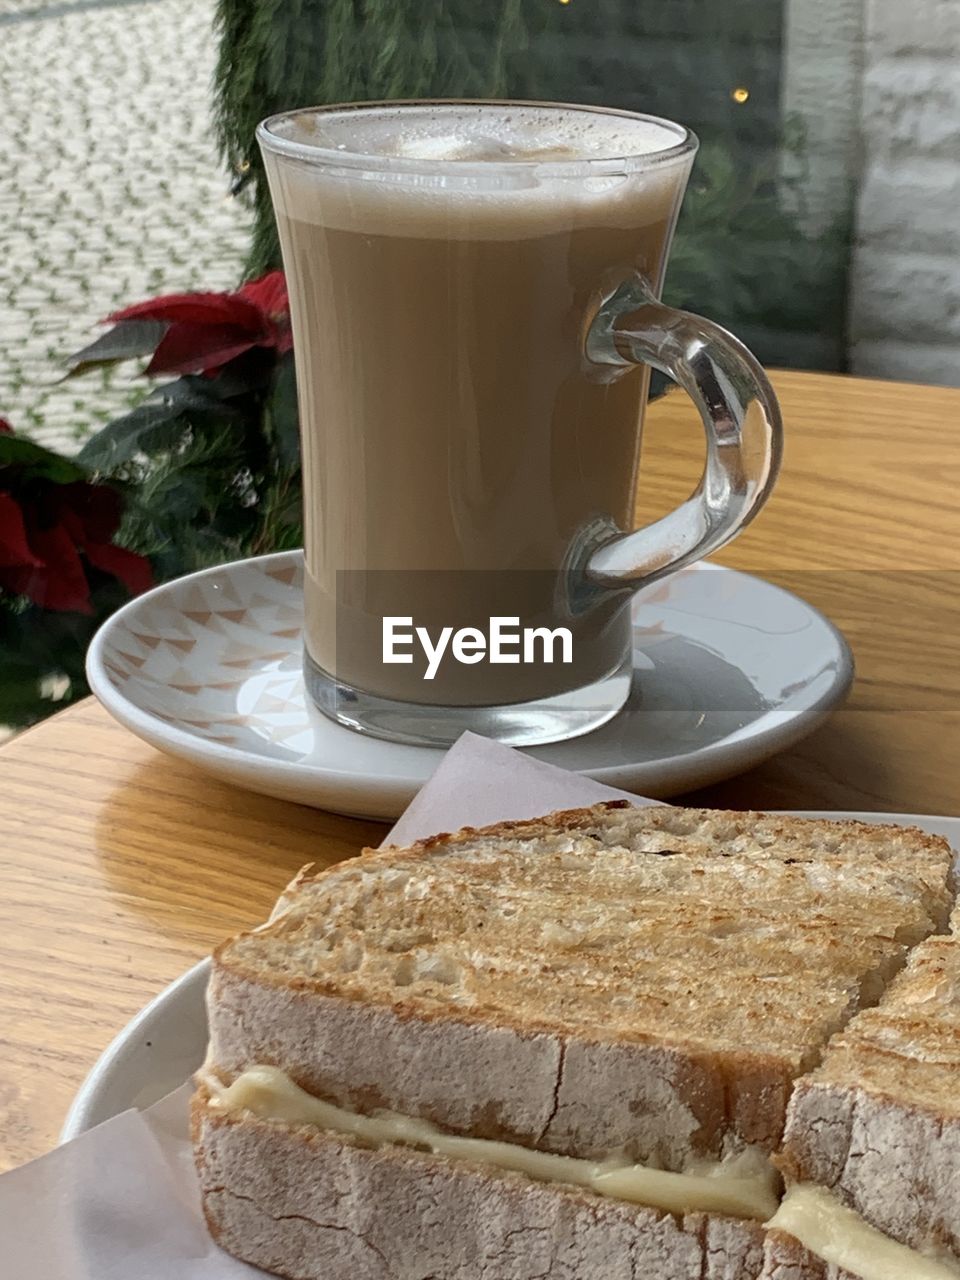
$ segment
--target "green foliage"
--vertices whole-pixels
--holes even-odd
[[[740,333],[756,350],[761,359],[788,362],[785,350],[775,348],[767,333],[818,334],[828,316],[832,318],[838,340],[842,336],[845,301],[845,268],[849,242],[849,222],[843,218],[819,237],[804,237],[789,209],[801,206],[803,184],[799,178],[790,182],[758,165],[746,176],[736,168],[727,148],[709,143],[701,148],[681,216],[668,270],[664,296],[671,304],[706,314]],[[747,251],[731,252],[731,227]],[[803,364],[794,347],[792,365]]]
[[[157,388],[127,414],[109,424],[89,440],[80,452],[79,459],[83,464],[101,473],[111,473],[118,467],[142,454],[151,456],[164,451],[175,451],[191,432],[215,429],[226,420],[234,420],[242,416],[241,410],[231,404],[229,399],[217,393],[217,384],[201,377],[186,376],[170,384]]]
[[[299,545],[301,530],[299,504],[299,444],[292,354],[277,359],[270,354],[254,350],[221,370],[215,379],[189,375],[154,391],[138,409],[109,425],[85,446],[80,459],[122,486],[131,496],[121,533],[126,543],[150,558],[160,581],[247,555]],[[141,418],[141,410],[155,416]]]
[[[95,628],[128,598],[126,589],[112,576],[99,570],[87,559],[82,564],[89,598],[81,604],[88,612],[39,606],[20,593],[19,578],[10,576],[23,562],[17,553],[22,540],[53,527],[75,530],[66,539],[84,551],[87,536],[100,543],[104,535],[96,532],[114,509],[115,497],[100,490],[83,489],[91,476],[77,461],[59,455],[26,438],[5,431],[0,434],[0,492],[6,517],[0,528],[0,569],[7,570],[0,581],[0,726],[23,727],[88,692],[83,671],[86,650]],[[57,494],[66,493],[72,525],[65,525]],[[37,597],[50,601],[50,594],[41,591]],[[11,521],[11,504],[19,515]],[[122,534],[113,540],[124,546]],[[84,511],[93,523],[84,524]],[[50,562],[43,558],[45,573]]]
[[[96,628],[127,600],[126,592],[113,580],[101,574],[91,588],[92,614],[58,613],[0,595],[0,726],[25,727],[84,696],[89,692],[84,673],[86,652]]]
[[[803,134],[792,120],[758,147],[724,91],[721,99],[697,92],[698,75],[721,85],[729,52],[719,37],[778,54],[778,8],[757,0],[708,5],[705,0],[571,0],[253,0],[218,0],[219,59],[216,73],[215,112],[222,154],[254,211],[254,233],[246,272],[251,279],[280,264],[275,224],[254,130],[269,114],[313,104],[417,97],[570,99],[640,110],[657,109],[656,86],[678,84],[662,112],[687,118],[685,84],[705,137],[676,236],[665,292],[668,302],[710,315],[744,336],[764,361],[840,365],[849,225],[843,217],[819,236],[803,234]],[[68,484],[92,474],[121,488],[128,500],[117,542],[149,557],[159,581],[230,559],[298,546],[301,540],[299,442],[292,356],[257,345],[208,377],[191,374],[156,388],[88,442],[73,462],[18,437],[3,436],[6,464],[26,468],[43,483]],[[22,724],[85,692],[82,659],[93,629],[127,598],[116,580],[91,573],[91,615],[50,611],[0,594],[0,724]],[[140,318],[122,321],[74,356],[66,376],[105,371],[114,363],[154,353],[168,324]],[[697,40],[676,38],[681,29],[697,31]]]
[[[119,360],[152,354],[163,335],[166,326],[162,321],[134,319],[115,325],[107,332],[69,359],[67,378],[78,376],[99,368],[105,369]]]
[[[32,479],[49,481],[55,484],[68,484],[85,478],[85,471],[73,461],[57,454],[24,437],[4,434],[0,436],[0,464],[5,470],[29,471]]]
[[[668,301],[702,310],[743,334],[764,361],[839,367],[843,364],[849,221],[843,217],[819,236],[804,235],[797,192],[773,167],[786,149],[796,159],[804,144],[791,121],[762,145],[754,145],[757,115],[739,113],[727,93],[700,92],[705,74],[713,86],[728,80],[747,52],[769,82],[771,59],[779,59],[779,9],[760,0],[712,5],[703,0],[571,0],[274,0],[219,0],[220,59],[216,75],[217,124],[222,150],[256,211],[248,271],[252,276],[281,263],[274,221],[254,134],[259,119],[275,112],[314,104],[413,97],[503,97],[590,101],[640,110],[663,106],[668,114],[708,113],[698,124],[706,139],[679,227],[665,296]],[[806,333],[805,344],[789,336]],[[673,78],[682,88],[662,85]]]
[[[380,99],[431,97],[493,97],[510,95],[527,45],[528,0],[491,0],[490,4],[469,0],[219,0],[217,14],[220,50],[215,79],[215,109],[222,154],[255,210],[254,236],[246,273],[252,277],[280,264],[276,231],[255,134],[257,123],[270,114],[299,106]],[[535,8],[562,10],[557,0],[547,0]]]
[[[92,437],[76,460],[65,459],[20,436],[0,434],[0,489],[20,475],[32,483],[70,484],[91,479],[106,481],[125,496],[124,517],[114,542],[149,558],[157,582],[245,556],[300,546],[302,540],[299,442],[292,354],[254,348],[217,371],[214,377],[188,375],[151,391],[142,403]],[[58,611],[0,592],[0,725],[23,726],[86,694],[83,657],[96,628],[129,597],[114,579],[89,568],[90,613]],[[124,359],[121,344],[114,359]]]

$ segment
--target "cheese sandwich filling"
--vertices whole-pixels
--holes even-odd
[[[897,1242],[869,1224],[855,1211],[847,1207],[829,1190],[814,1185],[799,1184],[789,1188],[778,1210],[765,1225],[769,1229],[780,1230],[794,1237],[808,1250],[823,1260],[866,1280],[950,1280],[958,1280],[960,1269],[955,1264],[942,1261]]]
[[[611,1159],[599,1162],[531,1150],[519,1144],[451,1135],[429,1122],[388,1111],[362,1115],[313,1096],[295,1084],[283,1070],[258,1064],[243,1072],[227,1087],[209,1071],[201,1076],[211,1095],[211,1105],[225,1111],[248,1111],[265,1121],[310,1126],[354,1138],[371,1147],[404,1146],[428,1151],[433,1154],[524,1174],[532,1179],[581,1187],[597,1194],[674,1213],[705,1212],[759,1220],[767,1219],[777,1210],[779,1177],[764,1153],[752,1149],[720,1161],[698,1161],[681,1174]]]
[[[214,1108],[228,1112],[249,1112],[265,1121],[291,1125],[307,1125],[356,1139],[369,1147],[397,1146],[426,1150],[433,1154],[519,1173],[538,1181],[578,1186],[604,1196],[673,1213],[706,1212],[764,1221],[767,1228],[785,1232],[822,1260],[869,1280],[960,1280],[960,1268],[899,1243],[872,1226],[825,1188],[808,1185],[793,1185],[780,1203],[778,1175],[765,1154],[753,1148],[721,1161],[700,1161],[677,1173],[611,1159],[599,1162],[537,1151],[513,1143],[452,1135],[427,1121],[384,1110],[366,1116],[310,1095],[280,1069],[259,1064],[243,1071],[229,1087],[207,1069],[201,1073]]]

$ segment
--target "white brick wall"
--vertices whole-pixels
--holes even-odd
[[[853,265],[850,317],[851,362],[855,371],[876,376],[960,386],[960,0],[866,0],[866,26],[861,105],[862,164]]]

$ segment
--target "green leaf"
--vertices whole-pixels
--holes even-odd
[[[98,472],[108,472],[118,465],[130,461],[139,454],[174,448],[182,442],[189,428],[189,424],[180,406],[166,399],[156,401],[151,398],[125,415],[109,424],[85,443],[77,457],[85,465]]]
[[[78,455],[80,463],[101,472],[107,472],[142,455],[176,448],[183,443],[190,428],[239,420],[243,416],[240,410],[221,401],[205,379],[189,376],[159,388],[129,413],[109,424],[88,441]]]
[[[31,478],[46,479],[58,484],[70,483],[87,478],[85,471],[72,460],[64,457],[24,437],[0,433],[0,467],[16,467],[29,471]]]
[[[67,359],[68,369],[62,381],[84,374],[88,371],[128,359],[146,356],[154,352],[168,325],[162,321],[130,319],[120,322],[96,340]]]
[[[272,394],[268,403],[266,416],[280,466],[284,468],[295,468],[299,466],[300,456],[300,441],[298,407],[294,363],[291,353],[280,361],[276,370]]]
[[[3,668],[3,679],[0,683],[0,724],[17,728],[29,725],[56,708],[45,702],[40,691],[40,674],[33,665],[16,655],[0,654],[0,662]]]
[[[164,523],[168,525],[177,522],[189,522],[195,520],[203,506],[207,491],[204,474],[192,474],[190,470],[180,468],[163,477],[162,483],[158,483],[151,493],[151,499],[157,511],[162,511]]]
[[[199,375],[189,375],[195,385],[202,384],[210,398],[221,401],[268,391],[275,362],[274,352],[255,348],[232,361],[211,378],[206,378]]]
[[[230,416],[237,411],[222,403],[222,396],[218,392],[216,380],[197,375],[184,375],[175,381],[159,388],[150,395],[147,402],[162,401],[182,412],[216,413],[222,415]]]

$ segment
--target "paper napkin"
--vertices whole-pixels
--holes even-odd
[[[252,1280],[264,1273],[225,1254],[211,1241],[203,1222],[188,1133],[187,1111],[191,1088],[187,1084],[145,1112],[127,1111],[68,1144],[0,1178],[0,1280]],[[482,737],[467,733],[451,750],[390,833],[385,844],[407,843],[437,832],[526,817],[621,797],[639,804],[653,803],[535,760]]]

